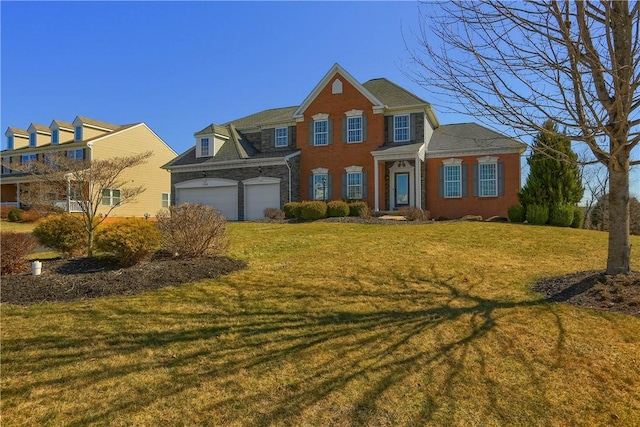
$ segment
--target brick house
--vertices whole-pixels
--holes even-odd
[[[473,123],[440,125],[429,103],[384,78],[374,79],[362,84],[336,63],[299,106],[268,110],[220,125],[211,125],[195,134],[195,146],[164,166],[171,174],[173,203],[200,202],[217,207],[231,220],[260,219],[266,207],[280,207],[287,201],[347,199],[363,200],[376,211],[390,211],[409,206],[428,209],[433,217],[458,218],[465,215],[506,216],[508,206],[518,203],[517,194],[520,188],[520,158],[525,148],[525,144]]]

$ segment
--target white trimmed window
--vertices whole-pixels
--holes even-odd
[[[51,143],[54,144],[58,144],[59,142],[59,130],[55,129],[53,131],[52,129],[51,139]]]
[[[462,188],[461,165],[459,164],[455,165],[444,165],[444,198],[457,198],[462,197]]]
[[[114,189],[103,189],[102,192],[101,205],[106,206],[116,206],[120,204],[120,190]]]
[[[82,126],[77,126],[75,127],[74,136],[74,140],[77,141],[81,141],[83,138],[83,131]]]
[[[12,136],[8,136],[7,139],[7,147],[9,150],[13,150],[14,148],[14,137]]]
[[[201,138],[200,141],[200,149],[201,156],[210,156],[210,140],[207,136],[206,138]]]
[[[353,117],[347,117],[347,143],[357,143],[363,141],[362,134],[363,136],[362,127],[362,116],[357,116]]]
[[[347,199],[361,199],[363,196],[363,176],[362,172],[347,172]]]
[[[313,200],[323,200],[327,199],[329,181],[328,183],[328,173],[313,173]]]
[[[494,197],[498,195],[497,180],[497,163],[480,163],[478,166],[478,188],[480,197]]]
[[[33,162],[37,161],[37,154],[26,154],[21,156],[22,164],[27,164],[25,163]]]
[[[69,159],[78,160],[83,160],[84,156],[84,152],[83,149],[77,149],[73,150],[68,150],[67,152],[67,156]]]
[[[35,132],[29,134],[29,147],[36,147],[36,134]]]
[[[161,207],[165,208],[169,208],[170,206],[170,193],[162,193],[161,196]]]
[[[409,127],[410,125],[409,114],[403,115],[394,115],[394,142],[404,142],[409,141],[410,137],[410,131]]]
[[[328,145],[328,120],[314,120],[314,146],[323,146]]]
[[[275,147],[287,147],[288,145],[288,128],[286,127],[277,127],[279,128],[275,128]]]

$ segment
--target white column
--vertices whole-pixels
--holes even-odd
[[[421,179],[422,181],[421,168],[420,157],[421,156],[417,155],[415,161],[415,200],[415,204],[417,208],[422,208],[421,199]]]
[[[376,212],[379,211],[379,170],[378,161],[374,156],[374,209]]]
[[[20,207],[20,182],[16,183],[16,199],[17,207]]]

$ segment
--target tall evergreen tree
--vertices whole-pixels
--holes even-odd
[[[564,135],[559,132],[555,124],[550,120],[544,123],[544,130],[535,137],[532,148],[533,153],[527,160],[530,170],[526,183],[519,194],[520,201],[523,206],[534,205],[543,205],[552,209],[564,204],[575,205],[582,199],[584,189],[582,185],[580,171],[577,165],[577,155],[572,149],[570,140]]]

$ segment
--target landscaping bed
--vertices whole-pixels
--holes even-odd
[[[61,302],[95,298],[113,295],[131,295],[151,290],[214,278],[245,268],[247,264],[242,261],[220,256],[189,260],[178,260],[165,256],[157,255],[149,261],[127,268],[121,268],[114,262],[104,258],[83,258],[46,260],[42,262],[42,275],[34,276],[29,273],[18,275],[2,277],[0,302],[9,304],[26,305],[44,302]]]

